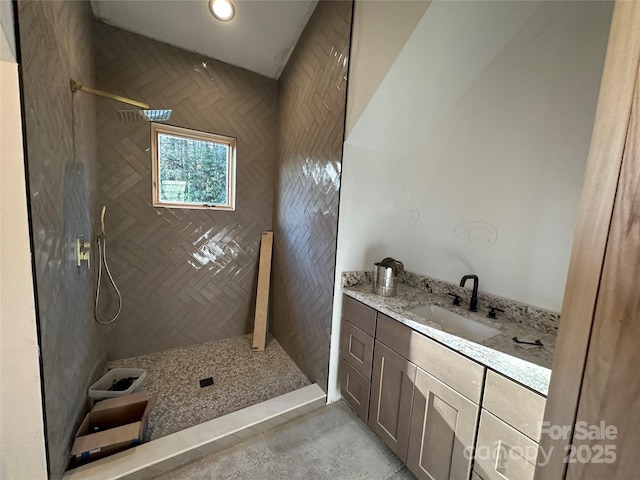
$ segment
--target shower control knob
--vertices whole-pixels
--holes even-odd
[[[76,267],[82,267],[82,262],[86,262],[89,270],[90,268],[90,252],[91,244],[88,242],[84,242],[81,237],[76,237]]]

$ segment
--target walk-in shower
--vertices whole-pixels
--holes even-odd
[[[158,397],[148,417],[147,442],[135,451],[148,452],[157,447],[152,443],[169,435],[191,436],[200,450],[204,430],[220,444],[241,438],[238,432],[255,433],[259,421],[272,426],[277,412],[285,419],[325,401],[321,387],[312,384],[316,376],[326,377],[326,362],[322,362],[329,338],[325,325],[310,337],[296,291],[286,290],[296,301],[286,316],[297,321],[287,332],[303,331],[302,340],[312,348],[298,348],[286,332],[268,340],[264,353],[251,350],[260,234],[279,221],[296,224],[297,216],[275,212],[278,185],[286,183],[279,165],[279,118],[290,119],[302,128],[287,135],[283,146],[294,155],[328,151],[338,141],[342,123],[338,115],[346,71],[342,44],[348,36],[351,5],[347,2],[321,2],[303,46],[280,87],[277,79],[215,60],[94,19],[90,2],[17,2],[22,76],[33,246],[41,337],[43,388],[50,478],[60,480],[69,464],[69,446],[91,405],[87,389],[111,368],[141,368],[147,372],[143,389]],[[238,204],[235,211],[152,206],[150,123],[154,121],[237,138],[239,155],[236,168]],[[326,77],[337,87],[326,122],[330,131],[307,138],[304,121],[325,94]],[[279,92],[298,91],[304,84],[299,72],[310,68],[324,79],[295,101],[279,104]],[[314,306],[313,319],[319,309],[329,311],[331,305],[305,286],[301,303]],[[324,26],[342,31],[330,40],[331,62],[312,54],[322,48]],[[317,2],[300,7],[300,22],[286,48],[294,45]],[[81,252],[93,265],[75,266],[74,244],[80,236]],[[314,239],[298,234],[298,247],[315,253]],[[72,478],[92,478],[84,467],[100,469],[96,462],[67,474]],[[325,194],[313,197],[312,212],[325,213]],[[131,452],[106,461],[115,466],[138,457]],[[295,166],[296,178],[309,178],[305,165]],[[300,278],[288,267],[277,280]],[[302,353],[305,371],[288,355]],[[331,241],[323,231],[312,230],[319,242]],[[222,439],[222,425],[228,425],[233,437]],[[295,206],[305,207],[309,202],[296,195]],[[332,288],[332,275],[321,274]],[[338,165],[338,160],[323,158],[323,162]],[[159,449],[172,440],[158,442]],[[306,58],[315,60],[307,69]],[[138,475],[141,467],[130,467]]]

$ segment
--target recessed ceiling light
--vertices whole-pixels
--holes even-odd
[[[214,17],[220,21],[227,22],[233,19],[235,15],[235,8],[231,0],[209,0],[209,7],[210,11]]]

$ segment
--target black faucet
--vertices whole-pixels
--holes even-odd
[[[460,283],[460,287],[464,287],[465,284],[468,279],[472,279],[474,283],[473,284],[473,288],[472,295],[470,301],[469,311],[476,312],[477,310],[477,300],[478,285],[479,281],[477,275],[466,275],[462,277]]]

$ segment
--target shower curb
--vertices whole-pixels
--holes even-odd
[[[281,424],[310,412],[326,404],[326,394],[316,383],[297,390],[164,437],[69,471],[63,476],[63,480],[113,480],[117,479],[146,480],[225,449],[250,437],[257,435]]]

